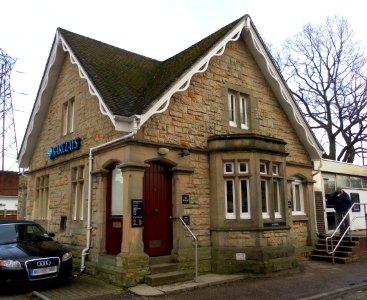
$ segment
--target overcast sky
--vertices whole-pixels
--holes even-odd
[[[121,48],[159,60],[163,60],[177,53],[245,14],[249,14],[263,39],[274,46],[279,46],[289,37],[299,32],[305,23],[319,24],[328,16],[338,15],[348,18],[350,28],[355,31],[357,40],[367,44],[366,10],[367,0],[310,0],[306,1],[288,0],[132,0],[65,0],[61,1],[43,0],[1,0],[0,5],[1,16],[0,37],[0,48],[17,61],[13,70],[11,83],[13,91],[12,95],[15,117],[18,145],[20,147],[56,31],[58,27],[102,41]]]

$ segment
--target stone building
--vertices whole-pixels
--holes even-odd
[[[193,269],[195,258],[194,242],[182,223],[186,223],[197,239],[199,273],[212,272],[221,273],[244,272],[264,273],[295,267],[298,260],[316,240],[313,183],[314,162],[321,159],[322,150],[300,112],[249,16],[246,15],[165,61],[158,61],[58,28],[19,155],[20,168],[26,168],[27,191],[23,192],[21,218],[36,220],[50,231],[55,232],[58,240],[71,246],[82,270],[102,276],[124,286],[132,286],[144,280],[144,276],[150,273],[151,257],[168,257],[177,262],[180,269]]]

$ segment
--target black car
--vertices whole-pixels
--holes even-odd
[[[29,221],[0,221],[0,289],[14,284],[25,283],[40,283],[46,281],[60,281],[65,282],[70,276],[72,269],[72,254],[69,250],[59,243],[53,240],[54,234],[49,233],[42,228],[39,224]]]

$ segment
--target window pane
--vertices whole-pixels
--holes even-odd
[[[241,205],[241,213],[244,214],[249,213],[249,207],[248,190],[248,180],[240,180],[240,187]]]
[[[235,95],[230,93],[228,96],[228,106],[229,118],[229,122],[231,126],[236,126],[235,111]]]
[[[350,187],[350,180],[349,176],[339,175],[337,175],[337,186],[339,186],[345,188]]]
[[[264,180],[262,180],[261,183],[261,193],[262,207],[262,211],[263,213],[267,213],[268,211],[267,194],[267,182]]]
[[[69,126],[68,130],[69,128],[69,133],[73,132],[74,130],[74,99],[73,99],[69,101]]]
[[[332,178],[323,178],[324,192],[325,193],[324,196],[326,200],[326,207],[329,208],[334,208],[334,204],[331,204],[331,200],[334,192],[335,192],[336,186],[335,180]]]
[[[247,168],[248,166],[247,162],[239,162],[239,173],[246,173],[248,172]]]
[[[350,187],[353,188],[362,188],[362,182],[360,177],[356,177],[352,176],[350,178]]]
[[[260,163],[260,173],[263,174],[267,174],[267,164],[265,163]]]
[[[122,215],[123,213],[123,180],[122,173],[120,169],[114,169],[112,172],[112,185],[111,190],[112,188],[111,195],[112,199],[111,200],[111,215]]]
[[[233,169],[234,164],[232,163],[225,163],[224,166],[224,170],[225,174],[233,174],[234,170],[234,167]]]
[[[273,199],[274,211],[275,213],[279,213],[279,183],[278,181],[274,181],[273,184]]]
[[[299,184],[296,184],[295,187],[295,200],[294,207],[295,205],[294,210],[297,211],[301,211],[301,203],[300,188]]]
[[[227,213],[234,213],[234,203],[233,186],[233,181],[231,180],[227,180],[226,183],[226,197],[227,209]]]
[[[241,126],[242,128],[246,128],[248,127],[247,122],[247,98],[243,95],[241,95],[240,100],[240,112]]]
[[[63,106],[63,135],[66,135],[67,134],[68,126],[68,106],[66,102]]]

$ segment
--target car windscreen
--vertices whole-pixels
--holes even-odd
[[[45,230],[41,227],[36,224],[2,224],[0,227],[0,244],[5,244],[30,241],[35,242],[49,240],[51,240],[51,238]]]

